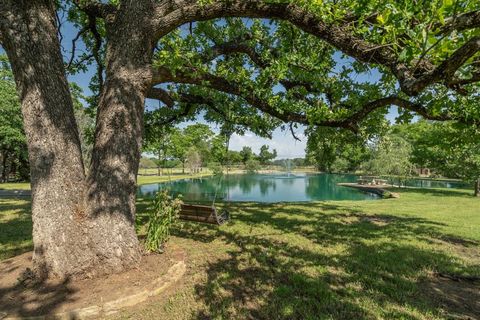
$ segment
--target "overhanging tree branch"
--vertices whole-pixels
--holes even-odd
[[[159,100],[164,103],[167,107],[172,108],[173,108],[175,104],[175,100],[173,98],[166,90],[159,88],[152,87],[147,93],[146,97],[150,99],[154,99]]]
[[[279,19],[288,21],[295,25],[304,31],[320,38],[324,40],[345,53],[363,62],[376,63],[384,65],[388,65],[396,62],[396,55],[390,48],[370,43],[360,38],[354,36],[350,29],[349,24],[341,21],[334,23],[326,23],[315,15],[294,4],[278,3],[266,3],[262,1],[251,0],[241,1],[238,0],[234,1],[216,1],[210,4],[199,4],[197,3],[183,7],[173,11],[158,22],[157,27],[156,40],[183,24],[192,21],[202,21],[222,17],[242,17]]]
[[[446,33],[450,32],[454,30],[458,31],[462,31],[466,30],[480,27],[480,10],[476,10],[474,11],[468,12],[453,16],[445,19],[444,25],[439,27],[442,33]]]
[[[307,115],[286,110],[279,110],[268,102],[255,94],[253,88],[249,88],[228,80],[200,70],[178,71],[174,74],[164,67],[159,67],[155,73],[154,78],[157,84],[169,82],[196,85],[205,87],[225,93],[241,97],[251,105],[272,116],[287,123],[295,122],[308,125],[315,124],[313,125],[332,127],[341,127],[349,129],[353,131],[357,131],[357,124],[363,120],[371,113],[377,109],[394,105],[407,110],[417,113],[426,119],[439,121],[454,120],[448,113],[442,113],[437,115],[431,114],[425,106],[402,98],[395,95],[374,100],[358,107],[356,111],[340,119],[313,120],[308,118]],[[354,109],[350,106],[349,109]]]
[[[415,79],[406,81],[400,82],[403,91],[410,95],[417,95],[430,84],[442,82],[448,86],[449,82],[454,76],[457,70],[469,59],[480,50],[480,36],[475,36],[458,49],[448,58],[432,71],[422,75]]]
[[[272,61],[268,61],[258,53],[256,49],[247,43],[241,42],[251,38],[248,34],[238,39],[215,45],[202,55],[201,60],[205,63],[213,60],[218,57],[223,55],[244,54],[249,57],[252,62],[261,69],[265,69],[272,65]],[[297,87],[302,87],[311,93],[318,92],[310,82],[288,79],[280,79],[279,82],[287,91]],[[270,52],[274,53],[275,51],[273,48],[269,48]]]
[[[232,0],[227,2],[219,0],[209,4],[200,4],[196,1],[182,1],[183,6],[172,10],[157,22],[155,38],[157,39],[183,24],[192,21],[200,21],[223,17],[242,17],[280,19],[290,22],[302,30],[319,38],[359,61],[370,64],[377,64],[385,66],[390,69],[397,78],[403,91],[408,95],[413,96],[417,95],[426,87],[435,83],[446,83],[442,77],[445,71],[451,77],[450,71],[456,71],[463,64],[457,64],[456,61],[465,61],[453,55],[452,60],[447,62],[448,68],[443,65],[436,68],[431,62],[422,60],[414,69],[400,61],[397,53],[388,46],[372,43],[356,35],[352,29],[351,22],[343,20],[327,23],[314,14],[292,3],[268,3],[253,0],[239,1]],[[476,12],[455,17],[450,23],[453,28],[460,30],[476,26],[478,17]],[[459,48],[460,51],[467,48]]]

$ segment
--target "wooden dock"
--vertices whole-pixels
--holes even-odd
[[[376,194],[384,198],[399,198],[399,194],[397,193],[391,192],[385,189],[385,188],[389,188],[394,186],[386,184],[382,185],[369,185],[354,183],[338,183],[338,185],[353,188],[355,188],[365,192]]]

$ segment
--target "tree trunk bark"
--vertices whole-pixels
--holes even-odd
[[[476,180],[474,190],[474,196],[479,197],[480,197],[480,177]]]
[[[115,18],[107,27],[108,38],[106,80],[97,111],[97,123],[94,148],[88,177],[85,177],[80,140],[58,39],[53,1],[33,0],[29,1],[1,1],[0,20],[1,40],[11,62],[22,106],[22,111],[27,139],[31,172],[33,235],[34,249],[33,262],[37,274],[44,277],[93,276],[115,272],[134,266],[139,259],[140,253],[135,228],[135,206],[136,184],[141,145],[145,93],[151,82],[151,63],[153,44],[148,38],[152,33],[148,19],[154,13],[152,1],[130,1],[121,6]]]
[[[14,1],[3,3],[0,12],[0,31],[3,37],[2,44],[6,51],[14,73],[17,89],[21,102],[24,125],[28,146],[31,176],[33,235],[34,248],[33,261],[35,269],[40,276],[54,275],[59,276],[75,273],[76,268],[87,262],[89,258],[83,253],[89,250],[84,234],[84,208],[83,204],[84,186],[84,170],[77,127],[57,35],[54,6],[46,1]]]
[[[139,245],[135,230],[136,196],[136,179],[141,151],[145,94],[151,85],[152,74],[151,65],[154,45],[150,38],[153,31],[149,29],[149,20],[154,11],[152,1],[129,1],[122,5],[111,25],[107,25],[106,81],[99,102],[94,146],[88,180],[88,193],[89,215],[96,221],[92,226],[91,240],[95,244],[96,256],[99,263],[95,271],[102,273],[122,270],[136,264],[140,257]]]

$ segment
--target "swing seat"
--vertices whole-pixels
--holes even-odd
[[[189,204],[181,204],[180,219],[189,221],[193,221],[212,224],[220,225],[224,223],[230,219],[229,211],[223,210],[219,213],[214,205],[210,206]]]

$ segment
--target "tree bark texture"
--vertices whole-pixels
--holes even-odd
[[[115,19],[107,28],[106,80],[98,106],[94,148],[92,154],[92,160],[87,180],[88,186],[88,193],[87,197],[90,215],[94,221],[92,238],[102,265],[106,266],[108,270],[121,270],[135,264],[140,256],[134,225],[135,221],[136,179],[141,151],[145,94],[151,83],[151,64],[154,43],[151,39],[152,29],[149,25],[149,15],[155,11],[149,5],[151,1],[130,1],[117,12]]]
[[[31,166],[33,235],[34,248],[33,263],[39,276],[62,277],[73,276],[77,277],[92,276],[120,271],[135,265],[141,255],[135,230],[135,205],[136,183],[141,146],[144,99],[145,93],[151,82],[151,62],[153,47],[150,37],[148,21],[137,19],[140,15],[147,17],[153,10],[134,1],[129,2],[110,23],[108,35],[106,80],[98,108],[95,142],[89,176],[86,178],[82,158],[81,145],[59,43],[53,2],[40,0],[30,1],[0,1],[0,28],[1,40],[11,62],[21,103]]]
[[[84,239],[84,230],[80,227],[84,210],[82,199],[84,192],[84,173],[78,132],[73,113],[73,107],[66,78],[58,39],[53,5],[44,1],[3,1],[1,5],[0,20],[0,29],[3,37],[2,44],[8,55],[14,73],[18,93],[21,100],[23,117],[28,146],[31,175],[33,234],[34,250],[33,261],[38,272],[42,275],[52,274],[63,275],[66,271],[70,273],[87,259],[84,253],[87,249],[85,241],[78,241]]]
[[[478,178],[475,183],[474,190],[474,196],[479,197],[480,197],[480,178]]]

